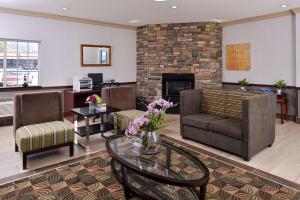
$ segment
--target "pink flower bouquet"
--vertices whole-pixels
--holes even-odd
[[[145,114],[141,116],[136,118],[131,122],[130,122],[128,127],[125,133],[127,137],[135,136],[136,135],[142,131],[151,132],[155,131],[163,127],[163,123],[166,110],[169,108],[174,106],[172,102],[167,101],[161,98],[150,103],[147,107],[148,109],[145,113]]]
[[[94,94],[95,95],[88,96],[86,100],[87,103],[91,103],[97,105],[101,104],[102,102],[102,100],[98,95]]]

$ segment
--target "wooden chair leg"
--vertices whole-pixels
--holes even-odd
[[[15,142],[15,152],[18,152],[19,151],[18,148],[17,144]]]
[[[27,168],[27,157],[26,153],[23,153],[22,157],[23,155],[23,170],[26,170]]]
[[[74,154],[74,144],[72,144],[74,143],[70,144],[69,149],[70,151],[69,154],[71,158]]]

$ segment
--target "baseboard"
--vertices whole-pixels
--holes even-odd
[[[297,119],[295,115],[288,115],[288,121],[292,121],[296,122]],[[279,113],[278,113],[275,115],[277,116],[275,117],[280,119],[281,118],[281,114]],[[300,118],[298,119],[300,120]],[[300,121],[298,122],[300,123]],[[285,118],[284,119],[285,121]]]
[[[13,116],[8,116],[4,117],[0,117],[0,127],[5,126],[13,125]]]

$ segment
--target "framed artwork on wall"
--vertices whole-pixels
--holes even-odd
[[[249,43],[245,43],[241,44],[231,44],[226,46],[226,69],[229,70],[236,70],[249,71],[251,68],[251,44]]]

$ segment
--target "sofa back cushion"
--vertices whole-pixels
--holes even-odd
[[[225,117],[226,115],[226,91],[222,90],[210,89],[204,89],[202,90],[200,106],[201,112],[215,115]]]
[[[238,119],[242,119],[243,111],[243,99],[247,97],[257,95],[256,93],[243,92],[235,91],[227,91],[226,97],[225,116],[225,117],[230,118]]]

